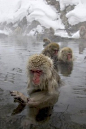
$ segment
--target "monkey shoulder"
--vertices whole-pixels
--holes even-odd
[[[60,76],[54,68],[53,72],[53,76],[56,80],[59,85],[61,82],[61,77]]]

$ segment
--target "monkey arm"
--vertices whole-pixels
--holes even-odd
[[[11,96],[15,96],[14,97],[15,102],[18,102],[22,104],[26,105],[26,104],[28,100],[28,99],[25,95],[20,92],[16,91],[10,91]]]
[[[12,115],[15,115],[22,112],[24,109],[26,105],[19,103],[19,106],[18,104],[17,108],[14,109],[12,113]]]
[[[29,99],[28,103],[27,103],[29,107],[37,107],[37,108],[43,108],[43,107],[51,106],[54,105],[57,101],[58,100],[58,96],[60,95],[58,93],[55,93],[55,94],[49,94],[49,93],[47,93],[45,95],[44,94],[41,94],[41,98],[40,95],[35,96],[35,95],[32,98]],[[40,99],[37,100],[37,98],[38,96],[40,97]],[[39,93],[38,93],[39,94]]]

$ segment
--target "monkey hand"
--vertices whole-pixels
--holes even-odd
[[[11,96],[14,96],[14,102],[18,102],[22,104],[26,105],[28,101],[28,98],[20,92],[16,91],[10,91]]]

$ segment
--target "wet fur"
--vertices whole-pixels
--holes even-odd
[[[42,52],[43,55],[44,53],[44,55],[49,57],[54,60],[57,58],[58,58],[58,54],[56,55],[54,54],[54,50],[58,50],[59,52],[59,44],[55,43],[50,43],[50,44],[46,46]]]
[[[73,61],[73,53],[72,49],[68,47],[65,47],[61,49],[58,55],[58,59],[60,63],[72,63]],[[71,53],[72,57],[70,61],[67,59],[67,54],[70,53]]]
[[[28,80],[29,78],[28,85],[29,90],[30,88],[32,89],[39,90],[37,89],[44,90],[45,90],[49,92],[50,93],[54,92],[58,86],[59,81],[60,83],[60,78],[56,71],[55,71],[52,60],[48,57],[43,55],[44,54],[39,54],[41,55],[35,55],[30,58],[29,59],[28,66],[27,66]],[[41,76],[41,84],[37,86],[37,87],[32,84],[32,80],[31,76],[30,69],[35,69],[33,68],[40,69],[45,73]]]
[[[28,104],[30,106],[36,106],[43,103],[47,103],[47,101],[50,101],[53,96],[54,98],[54,95],[57,96],[57,91],[56,91],[59,86],[60,81],[60,77],[55,70],[53,64],[52,60],[48,57],[43,55],[44,54],[39,54],[41,55],[34,55],[29,58],[27,66],[28,83],[28,91],[30,96],[35,93],[37,92],[39,97],[40,95],[39,96],[39,92],[45,92],[41,94],[41,98],[40,96],[39,98],[39,100],[35,100],[37,99],[36,96],[31,98],[31,97],[29,98],[25,96],[21,93],[17,91],[14,91],[10,92],[12,96],[14,96],[16,100],[20,103]],[[41,75],[41,81],[40,85],[37,86],[32,83],[32,76],[30,72],[30,70],[32,70],[33,69],[37,69],[35,70],[39,69],[43,71],[43,75]]]

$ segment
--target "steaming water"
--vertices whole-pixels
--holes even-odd
[[[46,113],[47,114],[52,114],[47,116],[50,118],[43,123],[38,122],[40,123],[37,124],[31,123],[29,119],[28,118],[28,113],[29,111],[30,113],[30,118],[33,119],[33,113],[31,113],[30,110],[28,111],[28,107],[25,107],[23,111],[17,114],[13,115],[12,114],[13,110],[18,106],[18,104],[13,102],[13,97],[10,96],[9,91],[12,90],[17,90],[27,95],[27,89],[26,91],[27,85],[26,66],[29,56],[35,53],[39,53],[43,50],[43,46],[42,37],[39,41],[36,37],[32,38],[33,37],[20,37],[14,36],[16,37],[0,37],[0,129],[17,129],[35,129],[45,129],[43,128],[56,129],[85,129],[86,127],[86,41],[84,40],[71,40],[61,39],[61,40],[55,37],[55,41],[59,43],[61,48],[67,46],[72,48],[74,53],[74,61],[73,66],[68,66],[68,69],[64,66],[59,66],[59,70],[58,71],[61,77],[64,84],[60,89],[60,92],[59,97],[57,102],[54,106],[52,110],[52,108],[48,108],[45,110],[46,114],[44,114],[43,110],[41,115],[47,117]],[[34,108],[34,112],[37,112],[36,108],[35,110]]]

